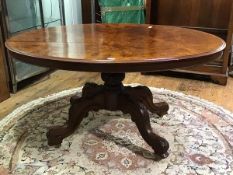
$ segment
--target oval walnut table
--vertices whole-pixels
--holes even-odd
[[[64,138],[72,134],[86,116],[89,111],[103,109],[114,111],[120,110],[131,115],[132,121],[136,123],[137,127],[143,138],[153,149],[155,153],[163,158],[168,155],[169,144],[167,140],[154,133],[151,127],[149,117],[149,112],[156,113],[161,117],[168,112],[168,104],[165,102],[154,104],[151,92],[148,87],[142,86],[134,87],[124,86],[122,82],[125,76],[125,72],[147,72],[164,70],[200,64],[221,56],[225,45],[224,41],[213,35],[202,32],[189,29],[167,26],[140,25],[120,24],[89,24],[87,25],[78,25],[35,30],[17,35],[9,39],[6,43],[9,52],[13,57],[29,63],[54,68],[77,71],[100,72],[105,85],[99,85],[92,83],[87,83],[84,87],[82,93],[82,97],[75,96],[71,98],[71,107],[69,113],[69,118],[66,126],[51,128],[47,134],[49,145],[59,145]]]

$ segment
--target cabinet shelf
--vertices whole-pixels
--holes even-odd
[[[13,35],[27,30],[40,28],[42,27],[41,22],[39,18],[34,19],[30,18],[22,18],[24,19],[10,20],[9,23],[9,31],[10,35]],[[45,20],[44,25],[47,26],[50,24],[55,23],[59,23],[57,22],[61,23],[61,19],[45,18]]]

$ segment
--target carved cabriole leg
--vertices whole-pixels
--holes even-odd
[[[61,144],[62,140],[66,137],[72,134],[82,121],[88,114],[89,111],[96,111],[100,109],[104,109],[113,111],[120,110],[125,113],[129,113],[132,119],[136,124],[139,131],[145,141],[152,147],[156,154],[162,157],[166,157],[169,146],[168,142],[163,138],[153,133],[150,122],[148,110],[161,116],[167,113],[168,109],[168,104],[164,102],[155,104],[153,102],[153,97],[151,92],[148,88],[144,86],[132,87],[124,87],[122,82],[126,74],[122,73],[114,74],[102,73],[101,77],[105,83],[103,85],[99,85],[92,83],[87,83],[84,87],[82,93],[82,97],[77,96],[71,97],[71,106],[69,112],[69,118],[66,126],[53,128],[47,133],[48,141],[48,145],[57,145]]]
[[[120,110],[125,113],[129,113],[131,116],[132,121],[135,122],[140,133],[143,138],[147,143],[149,145],[152,147],[155,153],[163,158],[167,157],[168,155],[167,150],[168,152],[169,147],[169,143],[163,138],[159,136],[154,133],[153,132],[150,122],[149,115],[148,111],[144,104],[137,101],[131,96],[127,94],[125,94],[120,96],[119,101],[119,110]]]
[[[65,137],[67,137],[72,134],[75,130],[80,124],[83,119],[87,116],[89,111],[95,111],[99,109],[104,108],[104,101],[102,93],[102,87],[95,84],[87,83],[83,89],[82,96],[81,98],[77,96],[73,96],[71,99],[71,106],[69,112],[69,118],[67,124],[67,126],[61,126],[55,127],[49,130],[48,134],[47,132],[48,143],[50,146],[55,145],[60,145]]]
[[[126,87],[126,93],[130,95],[130,96],[135,98],[135,100],[136,100],[145,105],[145,106],[150,112],[158,114],[161,117],[166,114],[169,109],[169,107],[167,103],[166,102],[154,103],[153,102],[153,95],[148,87],[144,86],[138,86],[136,87]]]

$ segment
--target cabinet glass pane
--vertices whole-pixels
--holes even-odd
[[[42,0],[44,16],[45,23],[45,27],[60,26],[61,24],[61,17],[59,5],[59,0]]]
[[[8,28],[9,33],[11,34],[25,30],[38,27],[41,25],[41,21],[40,18],[37,17],[40,16],[38,9],[38,1],[36,0],[7,0],[6,2],[6,6],[8,14],[7,18]]]

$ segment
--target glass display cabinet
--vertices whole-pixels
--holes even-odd
[[[5,0],[1,0],[1,27],[3,30],[4,40],[20,32],[28,30],[41,28],[61,25],[65,25],[64,0]],[[7,54],[6,56],[7,60],[7,64],[9,71],[12,89],[13,92],[16,92],[18,83],[24,80],[34,76],[45,72],[49,70],[48,68],[41,67],[28,64],[24,63],[13,58]]]

